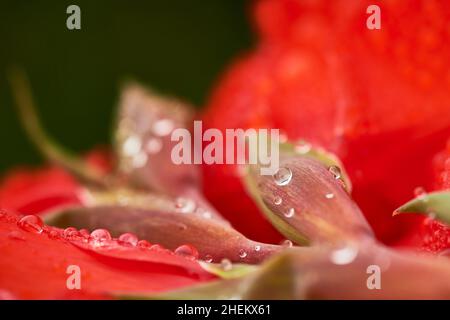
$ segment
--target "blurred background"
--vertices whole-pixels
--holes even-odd
[[[248,19],[248,2],[239,0],[174,0],[126,1],[111,0],[81,1],[10,1],[0,0],[0,138],[1,144],[0,175],[13,166],[40,163],[42,159],[27,138],[19,123],[12,99],[11,89],[6,79],[6,69],[14,63],[24,68],[29,78],[40,117],[47,131],[60,143],[77,152],[86,151],[96,145],[109,143],[113,116],[121,80],[131,77],[151,86],[161,92],[182,98],[200,107],[204,104],[209,92],[220,72],[236,54],[250,48],[253,42],[251,29]],[[66,25],[66,7],[76,3],[81,9],[81,30],[67,30]]]

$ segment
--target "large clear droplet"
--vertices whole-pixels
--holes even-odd
[[[280,243],[283,247],[292,247],[293,245],[292,241],[287,239],[285,240]]]
[[[337,166],[333,165],[328,168],[329,172],[333,175],[333,177],[337,180],[341,179],[342,175],[341,169]]]
[[[196,248],[190,245],[186,244],[184,245],[182,245],[176,248],[174,252],[177,255],[182,256],[186,258],[191,259],[193,260],[198,258],[199,254]]]
[[[92,231],[90,235],[90,239],[89,242],[94,245],[102,245],[111,240],[112,238],[109,232],[105,229],[97,229],[93,231]]]
[[[294,216],[295,214],[295,209],[293,208],[291,208],[287,210],[284,214],[284,215],[286,218],[290,218]]]
[[[27,215],[20,219],[17,223],[18,226],[25,231],[39,234],[43,232],[43,228],[44,224],[41,218],[35,215]]]
[[[335,250],[331,253],[330,259],[334,264],[341,265],[345,265],[350,263],[354,261],[357,256],[358,252],[357,248],[354,246],[346,246],[346,247]]]
[[[292,172],[289,168],[283,167],[282,167],[277,170],[277,171],[273,176],[274,179],[276,184],[280,186],[284,186],[289,184],[292,178]]]

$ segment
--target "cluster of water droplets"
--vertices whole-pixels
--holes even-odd
[[[141,135],[135,134],[130,134],[130,132],[136,131],[132,127],[131,121],[125,121],[126,119],[122,120],[119,126],[119,132],[122,132],[124,137],[121,151],[125,158],[127,163],[125,169],[131,170],[141,168],[147,165],[150,156],[158,153],[162,150],[164,142],[163,143],[163,138],[171,134],[175,127],[173,120],[162,118],[155,121],[152,127],[146,132]]]
[[[71,241],[77,241],[85,244],[92,248],[97,249],[103,248],[106,249],[111,249],[123,247],[137,248],[161,251],[172,252],[157,244],[152,244],[146,240],[139,240],[135,234],[131,233],[124,233],[116,239],[112,237],[109,231],[105,229],[96,229],[91,232],[85,229],[77,229],[73,227],[69,227],[64,230],[45,226],[41,218],[35,215],[26,215],[17,221],[17,226],[23,231],[36,234],[45,234],[51,239],[57,239]],[[198,251],[194,246],[187,244],[183,244],[173,250],[173,254],[192,260],[198,259],[199,255]],[[17,240],[25,240],[24,235],[15,229],[9,233],[9,238]]]

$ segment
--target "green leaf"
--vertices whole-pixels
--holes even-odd
[[[416,213],[431,214],[437,216],[435,217],[445,223],[450,224],[450,191],[442,191],[440,192],[435,192],[422,195],[408,202],[400,207],[394,211],[394,215],[402,213]]]

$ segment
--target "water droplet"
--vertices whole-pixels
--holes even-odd
[[[221,260],[220,265],[222,269],[222,270],[226,271],[230,271],[231,270],[233,266],[230,260],[225,258]]]
[[[324,196],[328,199],[330,199],[334,198],[334,194],[332,193],[328,193]]]
[[[273,176],[274,179],[276,184],[280,186],[284,186],[290,183],[290,182],[292,178],[292,171],[288,168],[282,167],[277,170],[277,171]]]
[[[242,260],[243,259],[247,257],[247,252],[245,250],[241,249],[239,251],[239,256]]]
[[[61,237],[59,232],[55,230],[52,230],[48,233],[48,237],[51,239],[60,239]]]
[[[177,255],[182,256],[193,260],[198,258],[199,254],[196,248],[190,245],[186,244],[184,245],[182,245],[176,248],[174,252]]]
[[[138,243],[138,237],[132,233],[125,233],[121,235],[120,235],[118,239],[121,244],[129,245],[132,246],[136,246]]]
[[[152,129],[154,134],[160,136],[166,136],[170,134],[173,130],[175,125],[174,124],[172,120],[168,119],[158,119],[154,124]]]
[[[184,213],[189,213],[193,212],[196,208],[196,203],[192,199],[184,198],[180,197],[175,200],[175,208],[177,212]]]
[[[281,246],[290,248],[291,246],[292,248],[293,244],[291,240],[285,239],[287,240],[282,241],[280,244]]]
[[[63,234],[64,238],[71,238],[75,236],[78,236],[78,230],[76,228],[72,227],[67,227],[69,228],[64,229]]]
[[[210,255],[206,255],[204,259],[205,262],[209,263],[213,262],[213,257]]]
[[[340,249],[334,250],[331,254],[330,259],[334,264],[341,265],[345,265],[350,263],[354,261],[357,256],[358,252],[357,248],[353,246],[347,246],[345,247]]]
[[[278,196],[277,195],[274,199],[274,204],[276,205],[280,205],[282,202],[282,198]]]
[[[140,152],[133,156],[132,161],[132,166],[135,168],[141,168],[145,166],[147,164],[148,158],[147,154],[144,152]]]
[[[151,138],[147,141],[146,146],[146,151],[150,154],[155,154],[161,151],[163,144],[161,140],[157,138]]]
[[[146,240],[139,240],[137,244],[137,246],[141,247],[142,248],[150,248],[152,246],[151,243]]]
[[[80,229],[79,232],[80,235],[85,238],[89,238],[90,236],[90,234],[88,230],[86,229]]]
[[[166,249],[162,246],[158,244],[155,244],[151,245],[150,249],[149,247],[150,250],[161,251],[165,250]]]
[[[424,198],[427,194],[426,190],[422,187],[418,187],[414,189],[414,193],[415,197],[420,198]]]
[[[328,168],[329,172],[333,175],[333,177],[337,180],[341,179],[342,175],[341,169],[337,166],[333,165]]]
[[[111,240],[112,238],[110,234],[107,230],[103,229],[97,229],[93,231],[92,231],[90,235],[90,243],[97,246],[98,245],[103,245],[107,242]]]
[[[300,154],[306,154],[310,152],[312,148],[311,144],[310,144],[306,142],[302,141],[298,143],[294,148],[295,151]]]
[[[256,245],[255,247],[255,251],[258,252],[261,250],[261,246],[260,245]]]
[[[126,156],[133,156],[139,153],[141,149],[142,145],[142,143],[139,137],[135,136],[129,136],[125,141],[122,148],[123,152]]]
[[[285,212],[284,215],[286,218],[290,218],[294,216],[295,214],[295,209],[293,208],[289,208],[291,209],[287,209],[289,210]]]
[[[8,238],[16,240],[25,240],[25,236],[20,232],[16,230],[13,230],[15,231],[11,231],[8,235]]]
[[[27,215],[20,219],[17,223],[18,226],[22,229],[28,232],[31,232],[39,234],[43,232],[43,226],[44,226],[43,222],[41,218],[35,215]]]

